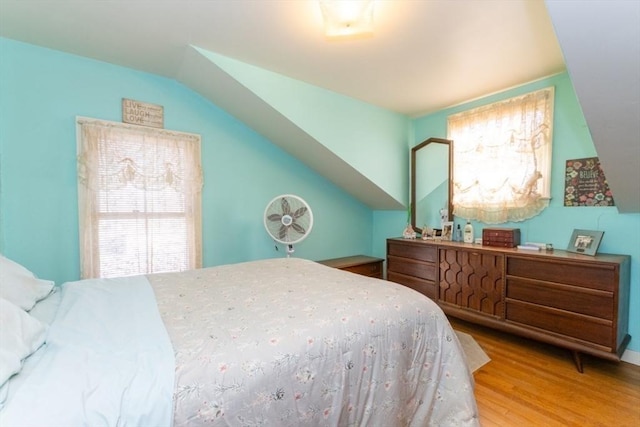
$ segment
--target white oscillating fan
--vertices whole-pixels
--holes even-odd
[[[285,194],[276,197],[267,204],[264,214],[264,224],[267,231],[274,241],[283,244],[287,246],[287,258],[294,252],[293,245],[300,242],[306,238],[311,231],[313,226],[313,214],[308,204],[301,198],[297,196],[289,194]]]

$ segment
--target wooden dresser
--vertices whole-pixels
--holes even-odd
[[[630,257],[626,255],[606,255],[587,256],[558,250],[552,252],[519,250],[515,248],[499,248],[453,242],[394,239],[387,239],[387,279],[411,287],[435,301],[448,315],[555,345],[571,350],[578,370],[582,372],[581,353],[588,354],[618,362],[630,339],[628,332],[630,277]]]
[[[361,255],[357,255],[355,256],[351,256],[318,261],[320,263],[332,267],[362,275],[382,279],[383,277],[383,265],[384,259]]]

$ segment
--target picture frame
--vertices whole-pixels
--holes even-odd
[[[575,253],[593,256],[596,254],[604,233],[603,231],[597,231],[578,229],[574,229],[568,245],[567,251]]]
[[[453,225],[454,225],[453,221],[445,221],[447,222],[442,222],[442,225],[441,240],[451,241],[453,238]]]

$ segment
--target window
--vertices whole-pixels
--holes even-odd
[[[450,116],[448,120],[448,137],[454,141],[453,168],[453,196],[454,214],[459,217],[478,220],[490,224],[524,220],[535,216],[548,206],[550,195],[553,107],[554,88],[541,90]]]
[[[78,174],[81,278],[110,277],[194,269],[201,266],[201,199],[202,177],[200,162],[200,137],[196,135],[120,123],[78,118]]]

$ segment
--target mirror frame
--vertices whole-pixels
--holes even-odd
[[[416,162],[417,152],[421,149],[433,143],[444,144],[448,145],[448,221],[453,221],[453,206],[452,202],[453,190],[452,184],[453,170],[453,141],[447,139],[431,137],[411,149],[411,184],[410,205],[411,225],[415,232],[421,233],[422,229],[416,227]]]

